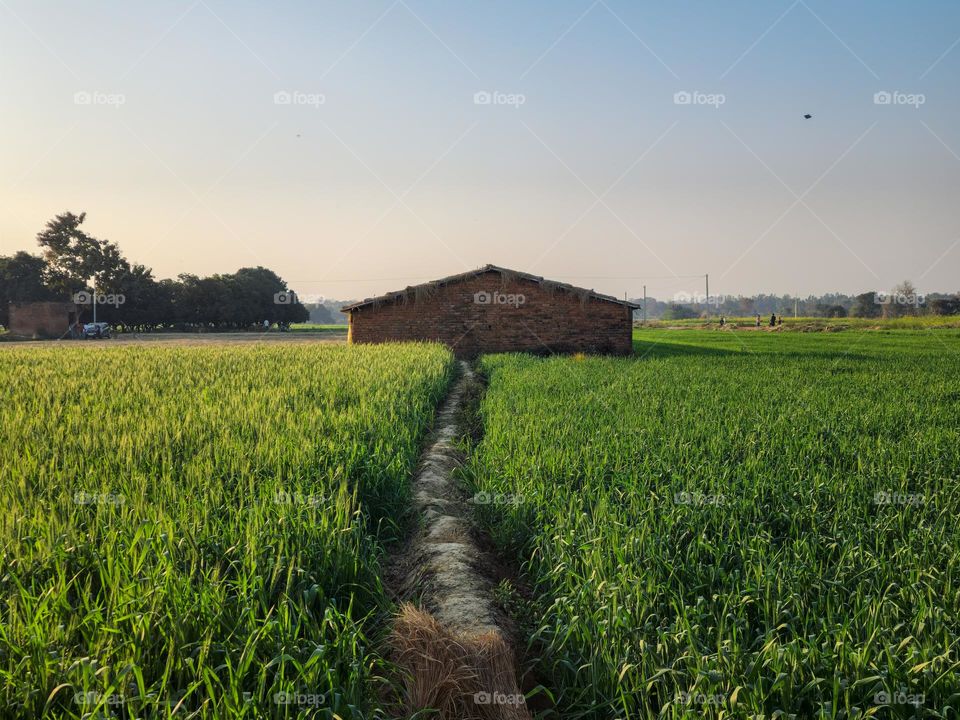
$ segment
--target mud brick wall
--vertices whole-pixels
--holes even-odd
[[[402,299],[359,308],[350,312],[349,339],[350,343],[376,343],[421,340],[439,341],[449,346],[459,358],[471,358],[481,353],[520,351],[539,353],[585,353],[628,354],[632,352],[632,310],[626,306],[581,295],[521,278],[511,279],[494,270],[462,281],[428,289],[417,298],[412,294]]]
[[[11,303],[9,307],[10,317],[10,329],[11,334],[34,338],[58,338],[68,331],[71,315],[76,309],[73,304],[60,302],[30,302],[28,303]]]

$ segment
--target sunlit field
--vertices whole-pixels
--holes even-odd
[[[960,337],[956,330],[798,334],[647,330],[636,332],[634,359],[489,355],[479,363],[490,384],[480,406],[484,432],[465,475],[486,503],[478,505],[483,524],[533,587],[510,601],[529,643],[539,680],[553,692],[560,718],[794,717],[955,717],[960,695]]]
[[[815,331],[868,330],[893,330],[960,329],[960,317],[953,315],[918,315],[888,318],[869,318],[853,317],[835,318],[782,316],[782,326],[778,325],[775,331],[793,331],[810,332]],[[715,329],[719,327],[720,314],[713,312],[710,317],[704,318],[665,320],[651,320],[645,323],[645,327],[654,329],[667,327],[676,328],[708,328]],[[724,316],[726,328],[748,329],[756,327],[756,316],[738,317]],[[767,331],[769,327],[769,315],[761,315],[761,330]]]
[[[453,371],[449,352],[436,344],[350,348],[309,344],[239,347],[17,347],[0,351],[0,644],[0,715],[7,717],[329,717],[372,718],[384,663],[376,650],[386,606],[379,573],[382,544],[396,536],[420,442]]]

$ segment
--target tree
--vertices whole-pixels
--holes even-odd
[[[856,296],[855,302],[851,310],[851,316],[865,318],[876,318],[881,316],[881,307],[878,302],[876,292],[870,291]]]
[[[693,319],[699,317],[698,313],[688,305],[671,304],[667,310],[662,315],[662,319],[667,320]]]
[[[80,228],[85,219],[87,213],[74,214],[69,211],[56,216],[37,237],[37,242],[43,249],[43,257],[47,264],[46,277],[48,286],[67,294],[72,294],[86,288],[89,280],[93,277],[96,292],[114,292],[113,288],[107,287],[112,281],[128,272],[130,268],[116,244],[90,236]]]
[[[319,303],[306,306],[309,313],[309,322],[316,324],[336,324],[336,320],[328,307]]]
[[[148,330],[160,325],[173,322],[173,289],[169,281],[158,283],[153,277],[151,269],[139,264],[126,268],[123,272],[105,280],[105,291],[117,298],[122,298],[122,303],[98,306],[98,320],[144,330]]]
[[[960,297],[946,297],[944,298],[938,298],[930,301],[929,306],[931,313],[937,315],[956,315],[960,314]]]
[[[179,276],[179,282],[174,284],[173,301],[173,320],[180,324],[218,328],[244,329],[256,325],[262,325],[264,321],[284,325],[294,322],[305,322],[309,317],[309,313],[278,275],[268,268],[241,268],[234,274],[216,275],[206,278],[186,274]]]
[[[847,310],[841,304],[816,304],[816,312],[818,316],[829,318],[843,318],[847,316]]]
[[[0,325],[7,327],[9,323],[9,302],[46,301],[60,299],[58,295],[45,284],[46,264],[42,258],[20,250],[14,256],[0,256]]]
[[[898,317],[906,315],[916,315],[922,303],[922,298],[909,280],[905,280],[894,288],[893,293],[885,298],[886,301],[883,306],[884,313],[884,317]]]

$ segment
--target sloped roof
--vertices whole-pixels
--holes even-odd
[[[641,309],[640,305],[611,296],[598,293],[591,289],[580,288],[569,284],[546,280],[542,277],[489,264],[477,269],[414,286],[409,286],[402,290],[394,291],[347,305],[340,308],[341,312],[349,312],[367,306],[401,300],[415,293],[418,289],[435,288],[463,281],[488,272],[496,272],[541,284],[549,283],[552,288],[579,294],[584,294],[593,299],[618,304],[634,309]]]

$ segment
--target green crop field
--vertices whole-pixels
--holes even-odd
[[[505,593],[529,643],[529,658],[562,718],[798,717],[957,717],[960,692],[960,332],[947,330],[800,334],[649,330],[636,332],[634,359],[486,356],[479,365],[490,383],[480,405],[484,434],[474,447],[466,475],[486,503],[478,505],[483,525],[521,569],[527,592]]]
[[[748,332],[701,329],[636,331],[633,358],[485,356],[477,364],[486,382],[463,473],[478,520],[510,568],[497,596],[516,621],[524,666],[532,670],[545,720],[725,717],[954,718],[960,694],[960,330],[850,329],[843,332]],[[333,346],[327,344],[54,346],[39,343],[0,350],[0,717],[387,718],[398,678],[386,659],[391,604],[382,585],[384,554],[408,530],[409,482],[425,433],[455,371],[449,351],[435,345]]]
[[[434,344],[358,348],[288,345],[247,347],[25,347],[0,350],[0,696],[1,717],[330,717],[371,718],[383,662],[376,649],[386,605],[378,571],[382,543],[397,535],[397,510],[408,503],[408,480],[424,434],[453,371],[449,352]]]

